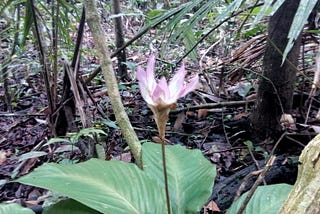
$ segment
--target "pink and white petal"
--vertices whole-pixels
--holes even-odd
[[[150,94],[149,90],[145,87],[144,87],[140,84],[139,83],[140,92],[143,98],[148,104],[153,105],[155,104],[152,99],[150,95]]]
[[[189,82],[184,85],[183,90],[180,91],[179,97],[183,97],[184,96],[190,92],[196,90],[198,88],[199,84],[199,76],[197,75],[195,76],[189,80]]]
[[[178,70],[170,81],[169,83],[169,87],[170,91],[176,91],[180,89],[181,88],[182,88],[184,81],[185,73],[186,73],[184,64],[182,64],[182,65]]]
[[[156,59],[155,55],[151,55],[149,59],[148,60],[146,70],[146,77],[148,82],[151,81],[149,82],[153,81],[151,82],[155,81],[155,65]]]
[[[157,84],[154,90],[151,94],[151,97],[153,101],[154,102],[156,103],[159,98],[163,93],[163,91],[161,87]]]
[[[140,85],[141,84],[145,86],[143,87],[146,87],[148,82],[147,79],[146,73],[145,70],[143,70],[139,65],[137,68],[136,77]]]
[[[152,97],[153,101],[157,102],[159,98],[165,102],[167,98],[168,98],[170,94],[169,95],[169,90],[167,82],[165,78],[166,77],[162,77],[159,82],[156,86],[154,92],[153,90]]]
[[[137,73],[136,73],[139,86],[141,94],[143,98],[148,104],[153,104],[152,99],[150,95],[150,87],[152,87],[152,85],[148,82],[146,74],[146,71],[144,70],[139,66],[137,69]]]
[[[185,70],[184,64],[182,64],[182,65],[173,77],[169,83],[170,96],[172,100],[173,99],[177,100],[179,97],[179,95],[183,89],[184,83],[184,79],[186,71]]]

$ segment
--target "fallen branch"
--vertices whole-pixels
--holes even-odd
[[[254,100],[250,100],[246,101],[232,101],[224,102],[214,103],[204,104],[193,106],[181,108],[176,109],[171,111],[170,113],[179,113],[183,111],[190,110],[206,109],[219,108],[229,106],[234,106],[245,105],[249,103],[253,103],[256,101]]]

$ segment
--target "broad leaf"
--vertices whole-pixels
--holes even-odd
[[[55,204],[45,208],[42,214],[55,214],[59,213],[68,214],[75,214],[73,213],[80,214],[99,214],[99,212],[92,209],[76,201],[71,199],[66,199],[68,200],[62,200]]]
[[[18,214],[16,213],[21,214],[34,214],[34,213],[31,209],[23,207],[18,204],[14,203],[10,203],[12,204],[0,204],[0,213],[5,214]]]
[[[244,214],[260,213],[267,214],[277,214],[292,188],[292,185],[284,184],[277,184],[273,185],[262,186],[258,187],[253,196],[250,200],[245,209],[243,213]],[[248,193],[244,193],[238,200],[232,204],[232,206],[228,209],[227,214],[232,214],[237,213]]]
[[[80,202],[87,206],[104,213],[114,213],[118,214],[125,213],[136,214],[145,213],[165,213],[165,204],[163,188],[160,188],[156,181],[145,175],[145,173],[133,164],[116,161],[105,161],[96,159],[92,159],[83,163],[71,165],[45,164],[26,176],[20,178],[16,181],[26,184],[45,188],[63,194]]]
[[[211,194],[214,181],[216,174],[215,166],[205,159],[200,150],[189,150],[179,145],[173,146],[166,146],[166,154],[167,168],[169,184],[170,198],[173,210],[173,213],[177,214],[182,213],[195,213],[199,211]],[[143,160],[145,172],[154,177],[164,187],[163,170],[162,165],[161,146],[160,144],[146,143],[143,146]]]

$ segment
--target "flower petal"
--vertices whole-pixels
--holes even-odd
[[[166,103],[170,95],[169,89],[166,78],[164,77],[162,77],[159,82],[156,86],[155,90],[153,91],[152,96],[153,101],[157,103],[162,101],[162,102]]]
[[[175,74],[169,83],[170,97],[172,99],[178,100],[177,99],[182,96],[179,96],[183,88],[185,73],[186,73],[184,64],[182,64],[182,65],[179,69]]]
[[[155,86],[154,84],[156,83],[155,80],[155,70],[154,72],[156,59],[155,55],[151,55],[147,63],[146,72],[146,78],[149,84],[151,84],[152,81],[152,88],[156,87]]]
[[[140,66],[137,69],[137,73],[136,73],[140,90],[142,96],[145,101],[149,104],[154,104],[151,97],[150,92],[151,89],[150,88],[149,89],[150,85],[148,85],[148,81],[147,77],[145,69],[144,71]]]
[[[147,78],[146,73],[139,65],[137,68],[136,77],[138,81],[140,87],[140,83],[141,84],[145,87],[147,86]]]
[[[183,90],[180,91],[179,97],[183,97],[184,96],[190,92],[198,88],[199,84],[199,76],[198,75],[194,76],[194,77],[190,79],[188,83],[184,85]]]

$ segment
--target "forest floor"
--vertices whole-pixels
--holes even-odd
[[[311,84],[299,74],[294,101],[293,116],[295,120],[294,128],[286,130],[285,135],[281,135],[259,141],[253,138],[253,132],[250,119],[254,106],[258,81],[258,75],[242,68],[253,70],[261,73],[261,63],[265,42],[265,38],[262,34],[247,40],[240,41],[227,56],[221,54],[222,47],[218,45],[212,48],[208,45],[199,49],[198,53],[202,57],[200,62],[186,61],[186,70],[191,74],[198,73],[201,77],[201,85],[200,89],[179,100],[176,109],[171,111],[166,136],[169,144],[180,144],[191,149],[200,149],[206,158],[216,165],[218,173],[215,186],[248,167],[255,166],[257,162],[266,160],[278,140],[276,155],[282,156],[283,164],[288,162],[290,158],[298,156],[303,148],[320,130],[319,122],[315,118],[320,104],[315,98],[312,104],[308,98]],[[35,209],[43,203],[47,191],[17,183],[5,183],[9,180],[26,174],[42,164],[48,162],[62,162],[68,160],[76,162],[83,161],[86,155],[62,142],[53,146],[42,146],[47,142],[50,135],[48,124],[47,96],[45,91],[42,77],[39,70],[36,50],[31,44],[23,56],[10,65],[9,86],[11,94],[12,112],[8,111],[3,87],[0,88],[0,202],[16,202]],[[105,151],[105,160],[118,159],[130,162],[132,158],[115,120],[105,88],[103,79],[100,74],[86,86],[93,96],[93,100],[87,100],[91,126],[104,130],[109,135],[101,140]],[[152,117],[152,113],[140,95],[135,78],[134,70],[129,69],[129,74],[132,80],[119,82],[122,99],[132,124],[140,140],[146,140],[157,141],[157,132],[155,123]],[[141,47],[127,48],[128,61],[141,65],[145,65],[149,54],[144,54]],[[84,78],[97,67],[99,60],[89,54],[81,67],[82,77]],[[221,210],[225,209],[216,198],[212,197],[212,201],[204,212],[219,210],[213,205],[217,203]],[[303,72],[312,79],[315,64],[312,64]],[[84,48],[94,48],[89,34],[84,41]],[[282,182],[285,178],[277,178],[273,183]],[[315,46],[310,45],[309,51],[315,51]],[[99,113],[97,106],[101,108],[104,115]],[[80,125],[78,114],[76,124]],[[63,83],[60,78],[60,87]],[[5,54],[4,48],[1,54]]]

